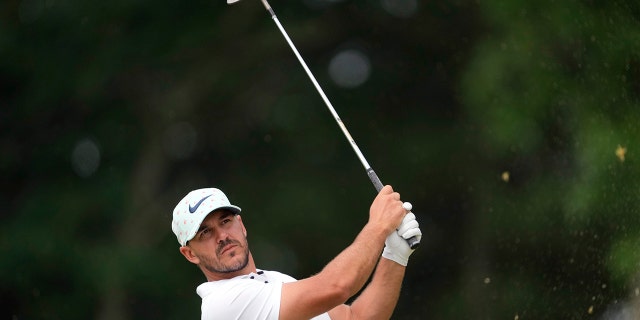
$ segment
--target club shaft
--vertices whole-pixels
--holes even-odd
[[[297,58],[326,105],[332,115],[356,154],[366,171],[369,178],[378,193],[383,188],[383,184],[375,172],[371,167],[367,161],[351,135],[316,79],[282,25],[281,24],[267,0],[261,0],[266,9],[282,34]],[[406,240],[410,247],[415,249],[420,244],[416,236]]]
[[[337,123],[341,129],[344,135],[351,145],[362,164],[367,171],[371,169],[371,167],[365,158],[351,135],[324,92],[316,79],[304,61],[302,57],[291,40],[275,15],[273,15],[273,19],[280,30],[304,69],[310,79]]]

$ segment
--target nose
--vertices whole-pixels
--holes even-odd
[[[219,230],[217,234],[216,235],[216,243],[219,244],[220,244],[228,240],[229,238],[229,237],[228,233],[223,230]]]

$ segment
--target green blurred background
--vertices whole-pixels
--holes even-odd
[[[212,186],[221,187],[242,210],[258,267],[283,271],[299,279],[314,274],[349,244],[366,221],[374,191],[360,163],[259,0],[245,0],[229,8],[224,1],[150,1],[10,0],[0,3],[0,172],[2,176],[0,239],[2,244],[0,301],[4,319],[197,319],[201,310],[195,287],[206,279],[181,256],[169,225],[174,204],[191,189]],[[640,319],[640,171],[637,154],[640,138],[640,2],[629,0],[429,1],[407,0],[353,1],[326,0],[272,1],[271,5],[378,175],[411,202],[426,235],[411,259],[395,319]]]

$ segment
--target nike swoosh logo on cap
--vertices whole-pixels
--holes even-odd
[[[194,213],[202,203],[205,200],[212,195],[207,195],[195,204],[195,206],[191,207],[193,206],[189,205],[189,211],[190,213]]]

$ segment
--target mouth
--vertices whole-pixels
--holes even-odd
[[[219,255],[222,255],[231,250],[238,246],[237,245],[232,243],[225,246],[219,251]]]

